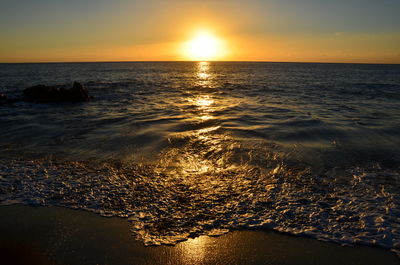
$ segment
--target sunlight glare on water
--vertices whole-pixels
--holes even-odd
[[[187,178],[193,177],[193,174],[199,174],[219,172],[224,160],[229,159],[229,152],[224,152],[230,150],[227,144],[231,145],[232,143],[228,135],[217,133],[221,126],[210,121],[217,119],[213,114],[216,110],[225,109],[224,102],[219,100],[210,90],[204,90],[190,95],[185,100],[190,111],[187,112],[186,119],[190,122],[200,123],[198,127],[175,135],[176,139],[190,139],[184,147],[180,146],[175,148],[173,147],[167,151],[161,160],[164,163],[158,164],[165,169],[169,168],[173,169],[174,174],[178,174]],[[202,88],[207,88],[213,78],[210,72],[210,64],[207,62],[197,62],[197,78],[194,82]],[[216,156],[209,156],[209,153],[219,154]]]
[[[209,86],[213,78],[212,74],[210,72],[210,63],[208,62],[198,62],[197,65],[196,78],[197,76],[196,84],[201,87],[205,87]]]
[[[182,264],[201,264],[204,260],[207,253],[208,240],[210,242],[210,238],[203,236],[199,237],[187,240],[187,241],[181,244],[180,244],[179,248],[181,253],[182,260]]]

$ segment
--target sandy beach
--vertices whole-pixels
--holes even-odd
[[[400,259],[393,253],[387,250],[370,247],[345,247],[335,244],[322,242],[312,239],[285,235],[267,231],[235,231],[219,237],[211,237],[203,236],[185,241],[173,246],[145,247],[141,242],[136,240],[129,232],[129,224],[126,219],[116,218],[108,218],[84,211],[55,207],[32,207],[20,205],[0,206],[0,231],[1,235],[0,244],[2,263],[11,265],[16,264],[283,264],[325,264],[400,264]]]

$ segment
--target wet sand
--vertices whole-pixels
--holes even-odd
[[[173,246],[145,247],[130,234],[127,220],[119,218],[107,218],[88,212],[57,207],[33,207],[18,205],[0,207],[0,264],[113,264],[273,264],[277,265],[284,264],[386,264],[400,264],[400,259],[393,253],[387,250],[371,247],[345,247],[335,244],[322,242],[308,238],[297,237],[265,231],[235,231],[219,237],[210,237],[204,236],[188,240]]]

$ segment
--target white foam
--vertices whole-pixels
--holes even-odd
[[[267,175],[255,169],[228,170],[214,174],[209,173],[183,176],[179,175],[157,173],[153,168],[134,165],[115,166],[106,163],[96,165],[78,162],[32,161],[20,160],[2,160],[0,164],[0,205],[20,203],[32,205],[52,205],[83,209],[95,212],[105,216],[128,217],[132,225],[131,230],[133,234],[147,245],[174,244],[192,237],[203,235],[217,236],[235,229],[271,229],[296,235],[312,236],[316,239],[344,244],[361,244],[372,245],[400,251],[400,212],[399,173],[395,171],[357,168],[346,169],[342,175],[313,175],[308,169],[290,168],[282,164]]]

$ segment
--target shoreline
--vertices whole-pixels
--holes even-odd
[[[375,247],[362,246],[346,247],[333,243],[319,241],[315,239],[288,235],[271,231],[253,230],[233,231],[218,237],[202,236],[184,241],[172,246],[146,247],[131,235],[129,222],[125,219],[116,217],[104,217],[90,212],[59,207],[34,207],[18,204],[0,207],[0,245],[2,260],[6,264],[182,264],[320,264],[400,264],[400,259],[391,251]]]

